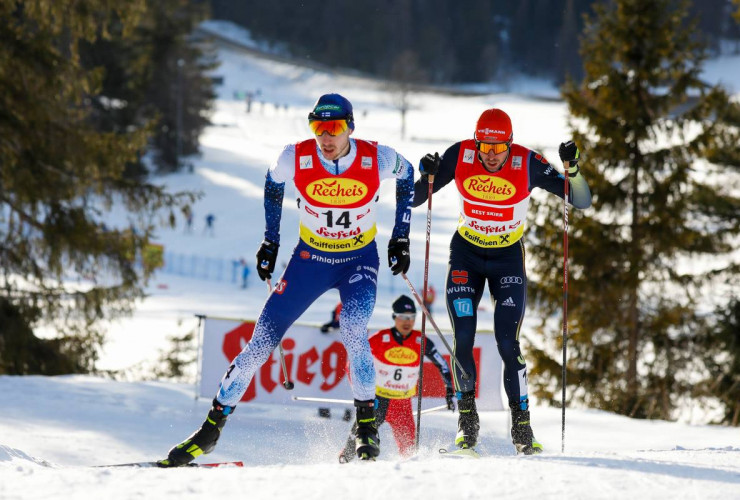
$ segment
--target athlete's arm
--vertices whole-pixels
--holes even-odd
[[[460,141],[449,147],[441,157],[439,172],[434,176],[433,191],[435,193],[454,179],[456,166],[460,148]],[[419,206],[427,200],[429,185],[426,176],[416,181],[414,185],[414,195],[412,204],[413,208]]]
[[[396,211],[395,222],[391,238],[408,238],[410,230],[411,210],[411,201],[413,193],[413,167],[410,162],[392,148],[386,146],[378,145],[378,161],[380,177],[381,181],[387,178],[396,178]]]
[[[265,222],[265,239],[279,244],[280,236],[280,226],[282,211],[282,205],[286,180],[293,179],[295,168],[295,145],[290,145],[285,147],[283,151],[274,164],[270,166],[266,175],[264,194]]]
[[[431,339],[427,338],[425,340],[425,355],[436,367],[439,371],[444,381],[446,388],[452,389],[451,372],[445,360],[436,348]]]
[[[535,187],[544,189],[549,192],[564,199],[564,176],[557,171],[543,156],[530,150],[529,159],[529,175],[530,191]],[[569,178],[569,203],[574,207],[578,209],[584,209],[591,206],[591,193],[585,178],[581,175],[580,170],[574,176]]]

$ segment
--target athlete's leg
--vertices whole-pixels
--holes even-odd
[[[450,256],[446,284],[446,302],[448,312],[454,333],[454,350],[455,356],[462,366],[460,367],[453,361],[456,391],[464,393],[475,389],[476,371],[473,355],[473,351],[477,321],[477,308],[480,301],[485,283],[485,277],[481,272],[482,266],[475,255],[467,247],[471,245],[466,242],[457,233],[453,236],[450,248]],[[461,379],[461,367],[469,374],[468,380]]]
[[[389,405],[386,417],[386,420],[391,427],[394,437],[399,449],[400,454],[405,457],[412,455],[414,451],[415,431],[411,399],[394,399],[389,401]]]
[[[252,338],[232,362],[221,383],[217,398],[222,404],[232,406],[237,404],[248,387],[257,369],[265,363],[287,330],[293,323],[316,299],[333,285],[331,281],[331,268],[329,264],[310,261],[299,256],[304,244],[299,242],[283,275],[268,298],[257,321]]]
[[[510,405],[520,405],[522,410],[527,410],[527,374],[526,365],[520,349],[519,334],[526,307],[527,291],[527,282],[524,265],[523,245],[519,242],[511,247],[501,250],[499,256],[488,263],[489,288],[495,303],[494,312],[494,328],[499,352],[504,364],[504,387]]]
[[[351,377],[351,386],[354,398],[359,401],[366,401],[375,399],[375,370],[371,351],[368,340],[367,326],[375,305],[377,286],[377,276],[379,261],[375,244],[370,251],[364,252],[361,258],[343,266],[344,270],[342,278],[337,287],[339,291],[342,304],[342,310],[340,314],[340,338],[347,351]]]

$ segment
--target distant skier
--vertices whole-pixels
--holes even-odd
[[[370,336],[369,341],[375,361],[376,373],[376,398],[378,405],[376,412],[376,423],[378,427],[387,421],[391,427],[401,455],[405,457],[409,456],[414,452],[415,432],[411,399],[416,395],[419,370],[419,365],[422,361],[421,350],[421,332],[413,329],[416,316],[416,310],[413,300],[405,295],[400,295],[392,305],[393,311],[394,327],[376,332]],[[446,399],[449,411],[454,411],[454,394],[451,377],[451,372],[445,360],[437,350],[432,340],[426,337],[424,354],[438,369],[446,387]],[[346,463],[354,459],[354,435],[357,424],[355,421],[345,446],[339,456],[340,463]]]
[[[494,328],[500,354],[504,363],[504,384],[512,416],[512,439],[518,453],[531,454],[542,452],[542,446],[535,440],[530,421],[526,366],[519,346],[519,332],[525,312],[527,279],[525,272],[523,234],[530,194],[534,188],[541,188],[563,198],[565,180],[542,155],[514,143],[511,121],[508,115],[500,109],[487,109],[478,119],[473,138],[458,142],[449,147],[442,156],[427,154],[421,161],[422,179],[415,184],[414,206],[419,206],[428,199],[428,175],[435,175],[433,186],[434,193],[453,181],[461,197],[461,211],[457,230],[451,240],[446,289],[446,301],[455,336],[455,354],[462,367],[472,377],[463,381],[458,368],[455,374],[458,399],[459,417],[456,444],[461,449],[473,448],[477,444],[479,421],[475,401],[476,376],[473,351],[477,320],[477,310],[487,281],[494,303]],[[584,209],[591,205],[590,190],[578,167],[579,151],[574,142],[560,144],[559,154],[562,161],[569,162],[569,201],[575,208]]]
[[[323,333],[329,333],[331,330],[338,329],[340,325],[340,316],[342,308],[341,302],[339,302],[332,311],[330,321],[321,326],[320,331]]]
[[[375,420],[375,373],[372,355],[367,338],[367,325],[375,304],[379,263],[375,240],[377,199],[381,180],[396,179],[396,202],[395,223],[388,246],[388,262],[394,275],[407,271],[410,263],[409,246],[410,206],[413,190],[413,166],[390,147],[359,139],[350,139],[355,127],[351,103],[339,94],[327,94],[320,97],[308,117],[308,124],[315,137],[286,147],[267,173],[265,187],[266,230],[264,239],[257,253],[257,272],[261,280],[270,279],[275,268],[280,238],[279,232],[285,182],[294,180],[300,217],[299,239],[284,273],[267,300],[254,329],[253,337],[231,364],[222,380],[212,408],[202,426],[182,443],[172,448],[167,459],[160,462],[165,466],[177,466],[187,464],[200,455],[213,450],[227,419],[248,387],[257,369],[265,363],[289,327],[316,299],[329,289],[338,289],[342,304],[340,338],[348,353],[358,425],[356,436],[356,453],[360,459],[372,459],[380,453]]]
[[[210,213],[206,215],[205,220],[205,225],[204,232],[211,235],[211,236],[215,236],[215,231],[214,227],[215,219],[215,215],[211,213]]]

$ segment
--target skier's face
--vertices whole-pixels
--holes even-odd
[[[415,314],[395,314],[395,327],[405,338],[409,335],[413,329],[415,322]]]
[[[486,153],[478,151],[479,157],[485,168],[489,171],[494,172],[500,169],[506,161],[509,153],[508,149],[500,153],[495,153],[493,149]]]
[[[327,132],[323,132],[321,135],[317,135],[316,139],[323,156],[328,160],[336,160],[348,154],[350,149],[349,138],[353,130],[349,128],[338,135],[331,135]]]

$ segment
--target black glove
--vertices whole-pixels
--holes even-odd
[[[265,239],[261,244],[256,256],[257,260],[257,271],[259,278],[263,281],[270,279],[275,268],[276,260],[279,246],[280,245],[269,240]]]
[[[568,175],[570,177],[574,177],[579,171],[578,162],[580,158],[580,152],[574,141],[567,141],[569,142],[559,144],[559,155],[562,162],[569,162]]]
[[[453,389],[448,387],[446,390],[445,400],[446,398],[447,409],[453,412],[455,411],[454,397],[455,395]]]
[[[434,155],[426,154],[420,161],[420,165],[419,170],[422,178],[426,178],[430,175],[434,176],[438,173],[440,165],[441,160],[439,154],[435,153]]]
[[[388,263],[394,276],[402,272],[405,273],[409,270],[410,263],[409,238],[390,238],[388,246]]]

